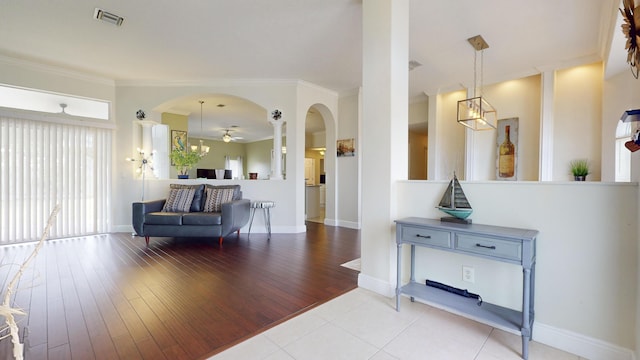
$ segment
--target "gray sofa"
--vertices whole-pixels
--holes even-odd
[[[225,237],[234,232],[239,235],[240,229],[249,221],[250,207],[250,200],[242,198],[242,193],[239,185],[224,185],[216,186],[207,184],[189,185],[172,184],[168,199],[137,202],[132,203],[132,220],[134,229],[139,236],[144,236],[148,246],[150,236],[165,237],[217,237],[221,246]],[[193,188],[193,197],[189,205],[187,196],[182,200],[176,201],[174,189],[186,189],[183,194],[189,194]],[[179,203],[183,208],[177,211],[166,206],[168,200],[172,204]],[[224,193],[228,197],[212,205],[212,200],[219,194]],[[231,200],[231,190],[233,195]],[[220,208],[215,208],[216,204]]]

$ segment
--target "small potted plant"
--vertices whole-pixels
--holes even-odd
[[[586,176],[590,173],[589,168],[589,161],[586,159],[578,159],[570,162],[571,173],[573,174],[575,181],[586,181]]]
[[[201,158],[201,156],[198,152],[192,151],[188,149],[182,150],[178,149],[174,149],[170,154],[170,159],[172,163],[175,167],[178,172],[178,179],[188,179],[189,175],[188,174],[189,170],[195,166]]]

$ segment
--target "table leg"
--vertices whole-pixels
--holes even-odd
[[[411,282],[415,282],[415,245],[413,244],[411,244],[411,263],[410,261],[411,267],[410,280]]]
[[[268,207],[263,209],[263,214],[265,221],[265,225],[267,229],[268,233],[268,237],[269,241],[271,237],[271,232],[270,213],[270,207],[269,209]]]
[[[400,305],[400,299],[401,277],[401,267],[402,269],[401,260],[401,256],[402,244],[398,242],[397,247],[397,270],[396,297],[396,311],[400,311],[399,307]]]
[[[250,224],[248,232],[248,239],[250,238],[250,234],[253,221],[256,209],[257,208],[251,208]]]
[[[522,358],[526,360],[528,359],[528,350],[529,342],[531,338],[530,316],[531,304],[530,302],[531,298],[531,268],[523,268],[523,295],[522,318],[521,334],[522,336]]]

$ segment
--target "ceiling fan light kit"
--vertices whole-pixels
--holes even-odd
[[[231,131],[233,130],[225,129],[225,133],[223,134],[222,139],[225,143],[229,143],[229,142],[243,139],[242,137],[234,136],[231,135]],[[234,129],[238,127],[239,126],[233,125],[230,127]]]
[[[497,125],[497,111],[486,99],[482,97],[483,67],[483,58],[482,54],[484,50],[489,47],[480,34],[467,40],[475,50],[474,55],[474,80],[473,97],[458,101],[457,116],[457,122],[473,130],[487,130],[496,129]],[[479,51],[481,53],[480,74],[480,88],[478,89],[476,80],[477,78],[477,55]],[[477,88],[479,91],[476,97]]]

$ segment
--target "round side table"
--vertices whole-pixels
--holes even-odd
[[[249,239],[254,216],[257,209],[263,209],[263,214],[265,221],[265,226],[267,230],[268,234],[268,239],[272,238],[271,237],[270,209],[275,207],[275,202],[267,200],[259,200],[251,202],[251,213],[250,224],[248,232],[248,237]]]

